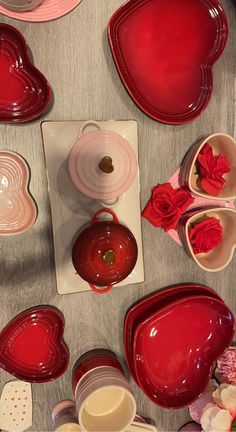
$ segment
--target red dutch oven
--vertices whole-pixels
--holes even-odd
[[[109,209],[101,209],[95,215],[92,220],[91,224],[80,233],[75,242],[72,252],[72,259],[75,270],[83,279],[89,283],[92,290],[101,294],[110,291],[114,284],[118,283],[125,279],[132,271],[135,267],[138,255],[138,250],[137,243],[134,236],[129,229],[120,223],[115,213]],[[113,216],[113,221],[103,220],[99,220],[99,216],[104,213],[108,213]]]

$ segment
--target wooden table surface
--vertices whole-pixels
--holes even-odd
[[[123,359],[122,335],[124,315],[128,307],[142,296],[162,287],[181,282],[199,282],[214,288],[235,312],[236,306],[235,280],[236,276],[236,256],[225,271],[213,274],[201,271],[184,251],[164,232],[143,221],[143,236],[146,280],[143,284],[114,289],[109,295],[101,296],[92,293],[64,296],[57,296],[54,264],[50,210],[39,120],[31,124],[22,126],[0,125],[0,147],[18,151],[27,159],[31,167],[32,176],[30,189],[38,204],[39,212],[37,222],[28,233],[16,237],[0,238],[0,271],[1,301],[0,328],[21,311],[34,305],[51,304],[59,308],[64,314],[66,322],[65,336],[71,355],[69,370],[59,379],[49,384],[33,385],[33,425],[31,431],[52,431],[50,414],[52,406],[60,400],[71,397],[71,371],[76,358],[88,350],[98,347],[111,348]],[[143,207],[149,196],[151,187],[157,182],[165,182],[176,169],[189,147],[200,138],[219,131],[234,135],[234,104],[236,61],[236,10],[230,0],[222,0],[229,19],[230,33],[226,51],[214,67],[215,85],[209,106],[200,118],[190,124],[176,127],[161,124],[150,119],[137,108],[124,89],[113,62],[107,39],[106,28],[110,16],[122,4],[123,0],[84,0],[73,12],[61,19],[53,22],[38,24],[24,23],[1,16],[1,21],[15,26],[25,35],[33,54],[35,64],[45,74],[52,86],[55,98],[53,108],[44,119],[66,120],[71,119],[137,119],[139,130],[141,201]],[[160,409],[148,401],[142,392],[132,383],[137,400],[139,413],[155,420],[159,431],[175,431],[189,419],[187,410],[168,411]],[[11,376],[0,370],[1,388]]]

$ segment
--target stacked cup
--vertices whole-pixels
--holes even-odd
[[[112,352],[100,349],[91,351],[80,358],[74,366],[72,383],[77,413],[79,422],[81,429],[90,432],[94,431],[98,432],[113,431],[117,432],[126,430],[133,423],[136,413],[136,403],[129,383],[125,377],[124,372],[119,362],[116,357]]]
[[[33,10],[41,4],[43,0],[0,0],[0,5],[6,9],[7,9],[14,12],[25,12]]]

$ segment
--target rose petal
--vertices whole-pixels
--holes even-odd
[[[153,208],[151,200],[149,200],[145,208],[142,212],[142,217],[146,218],[151,224],[157,227],[161,227],[161,224],[162,222]]]
[[[236,415],[236,386],[228,384],[221,384],[213,393],[213,397],[218,406],[224,409],[227,409],[234,418]]]
[[[230,414],[229,411],[225,410],[219,408],[213,404],[209,404],[205,409],[201,418],[201,425],[204,431],[207,432],[229,432],[231,429],[231,427],[233,419]]]
[[[203,411],[207,404],[212,403],[210,404],[214,404],[214,400],[212,396],[212,392],[218,387],[214,381],[211,381],[208,386],[207,388],[199,398],[189,406],[189,412],[191,417],[195,422],[200,423],[201,418]]]

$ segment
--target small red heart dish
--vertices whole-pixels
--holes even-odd
[[[179,232],[180,238],[185,249],[203,271],[216,272],[222,270],[228,266],[233,258],[234,250],[236,246],[236,210],[228,208],[210,208],[191,212],[182,218],[180,222]],[[213,218],[219,221],[222,227],[222,240],[215,248],[207,253],[194,253],[190,238],[189,232],[192,226],[195,226],[208,218]],[[205,235],[209,238],[210,234],[205,231]]]
[[[200,115],[207,106],[211,96],[213,85],[213,78],[212,69],[213,65],[223,52],[226,44],[228,33],[228,26],[226,14],[218,0],[129,0],[117,10],[111,18],[108,27],[109,42],[116,65],[124,85],[137,105],[148,115],[158,121],[170,124],[183,124],[191,121]]]
[[[199,143],[192,146],[186,155],[180,170],[180,184],[188,187],[193,194],[204,198],[208,198],[226,201],[236,198],[236,142],[233,137],[224,133],[216,133],[209,136]],[[197,159],[204,146],[208,144],[212,149],[214,155],[221,155],[227,158],[230,167],[230,171],[224,175],[225,182],[224,186],[217,196],[213,196],[207,193],[201,188],[197,166]]]
[[[0,150],[0,235],[7,235],[20,234],[30,229],[36,220],[37,214],[37,207],[29,191],[30,172],[29,167],[25,160],[17,153],[6,150]]]
[[[16,317],[4,328],[0,334],[0,367],[21,380],[38,383],[48,382],[56,379],[66,371],[69,361],[69,352],[67,347],[63,338],[64,328],[64,318],[60,311],[53,307],[49,306],[38,306],[25,311]]]
[[[0,23],[0,68],[1,72],[0,77],[0,122],[19,123],[23,123],[33,121],[44,113],[48,108],[51,98],[51,92],[49,84],[43,75],[32,63],[27,43],[22,34],[15,28],[9,25]]]

